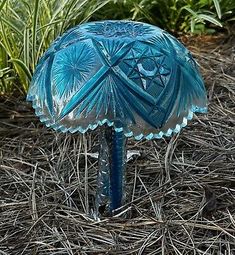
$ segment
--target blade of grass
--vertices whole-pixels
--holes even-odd
[[[146,18],[150,23],[154,23],[154,21],[149,12],[146,12],[143,7],[139,6],[141,5],[136,3],[134,4],[136,9],[146,17]],[[136,17],[137,13],[138,12],[134,13],[132,19],[134,20]]]
[[[63,22],[62,22],[59,34],[61,35],[63,33],[65,25],[66,20],[67,22],[67,17],[68,17],[70,12],[73,8],[75,5],[77,1],[75,0],[71,1],[71,2],[64,16]]]
[[[37,62],[42,52],[43,45],[45,44],[45,40],[48,36],[49,32],[50,34],[50,29],[53,27],[49,26],[48,26],[45,31],[41,36],[40,45],[39,43],[37,56],[36,58],[36,62]],[[67,2],[63,2],[64,3],[59,5],[59,6],[60,7],[55,10],[54,11],[53,15],[51,19],[48,23],[51,23],[52,24],[55,20],[58,14],[62,11],[65,6]]]
[[[212,17],[204,14],[198,14],[197,17],[202,20],[205,20],[217,26],[222,27],[224,26],[219,22],[219,21]]]
[[[14,25],[16,24],[12,24],[14,23],[9,20],[4,19],[6,18],[1,17],[2,22],[3,22],[9,27],[7,28],[11,28],[12,29],[14,33],[18,34],[23,37],[23,35],[19,28]]]
[[[28,68],[23,61],[19,60],[21,59],[11,58],[13,59],[8,60],[8,62],[15,63],[18,65],[25,74],[27,76],[28,80],[31,80],[32,78],[32,76]]]
[[[39,11],[39,5],[40,1],[39,0],[35,0],[34,11],[33,17],[32,30],[32,64],[33,64],[32,66],[33,70],[34,70],[36,62],[36,45],[37,33],[36,29],[37,31],[37,26]]]
[[[29,82],[32,78],[32,76],[28,68],[25,64],[24,62],[19,59],[15,59],[13,58],[8,61],[9,62],[16,64],[23,72],[24,74],[25,75],[21,78],[25,80],[25,78],[26,76]],[[25,82],[21,85],[23,85],[25,91],[27,91],[28,88],[26,82]]]
[[[193,17],[197,17],[199,15],[189,7],[188,6],[184,6],[184,7],[181,8],[184,9],[190,13]]]
[[[105,1],[92,10],[85,18],[80,21],[80,24],[89,20],[94,13],[101,9],[111,1],[109,0],[107,0]]]
[[[0,45],[0,68],[7,68],[8,70],[9,66],[8,68],[7,65],[8,57],[6,52],[3,46],[2,45],[1,43]]]
[[[9,43],[8,36],[7,38],[6,30],[4,26],[0,15],[0,26],[1,30],[0,31],[2,39],[2,41],[0,41],[0,43],[7,53],[9,57],[12,57],[12,49],[10,44]]]
[[[221,11],[220,4],[218,0],[213,0],[214,5],[219,19],[221,19],[222,15],[221,16]]]
[[[195,25],[195,19],[192,18],[190,22],[191,28],[191,32],[194,33]]]
[[[7,0],[3,0],[0,6],[0,12],[2,10]]]
[[[24,62],[27,67],[29,67],[30,63],[30,52],[29,48],[30,44],[29,33],[29,29],[26,28],[24,31],[24,40],[23,45],[24,49],[23,50],[24,58]]]

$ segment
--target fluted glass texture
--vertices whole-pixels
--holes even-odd
[[[175,38],[160,28],[143,23],[127,21],[102,21],[100,22],[92,22],[80,25],[71,29],[58,38],[54,42],[41,58],[33,77],[28,94],[27,99],[32,101],[36,113],[47,126],[63,132],[85,132],[89,129],[93,129],[106,123],[114,128],[116,132],[122,131],[126,137],[133,137],[138,140],[144,138],[150,139],[155,138],[160,138],[164,135],[169,136],[174,132],[176,133],[187,124],[187,120],[192,118],[193,112],[206,112],[207,108],[206,91],[197,64],[188,50]]]

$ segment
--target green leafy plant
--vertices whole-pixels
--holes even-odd
[[[144,0],[140,1],[134,0],[124,0],[111,3],[109,3],[110,8],[104,13],[111,18],[113,14],[110,11],[110,9],[115,9],[115,17],[122,18],[124,14],[125,18],[128,18],[135,20],[146,21],[159,26],[172,32],[186,32],[190,31],[194,33],[196,28],[199,23],[200,25],[209,23],[222,28],[222,24],[220,20],[222,16],[222,12],[220,6],[220,1],[218,0],[159,0]],[[119,5],[117,9],[115,5]]]
[[[99,0],[39,0],[28,1],[24,0],[19,1],[13,0],[3,0],[0,4],[0,75],[0,89],[1,93],[11,92],[16,87],[15,84],[20,83],[18,87],[22,93],[27,92],[28,86],[32,76],[35,66],[43,52],[47,49],[52,41],[59,35],[72,26],[86,21],[90,19],[94,13],[107,4],[110,0],[103,1]]]
[[[40,57],[54,39],[66,30],[71,27],[89,20],[118,19],[127,19],[147,22],[161,27],[173,33],[183,33],[188,32],[195,33],[212,33],[224,25],[235,20],[235,0],[30,0],[0,0],[0,94],[11,93],[16,89],[26,94],[35,66]]]

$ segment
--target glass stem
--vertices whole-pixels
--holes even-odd
[[[106,127],[101,130],[100,137],[99,167],[98,172],[98,182],[96,202],[97,210],[103,206],[108,205],[110,212],[118,208],[122,205],[123,201],[125,181],[126,154],[126,138],[122,132],[115,132],[112,127]]]
[[[126,140],[127,140],[123,133],[124,132],[115,132],[113,129],[112,134],[111,153],[110,166],[111,164],[110,173],[110,193],[111,197],[110,206],[111,211],[118,209],[122,205],[124,197],[125,178],[126,158]]]

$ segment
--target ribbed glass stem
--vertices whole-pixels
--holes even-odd
[[[115,132],[112,128],[108,127],[101,130],[100,137],[99,167],[98,172],[98,185],[97,190],[96,205],[97,209],[103,206],[108,205],[110,212],[118,208],[122,205],[124,193],[126,157],[126,139],[122,132]]]
[[[110,166],[111,164],[110,173],[110,188],[111,202],[110,207],[111,211],[116,209],[120,207],[122,205],[124,192],[125,177],[126,155],[126,139],[123,134],[123,132],[117,132],[113,131],[112,134],[111,155],[111,159]]]

